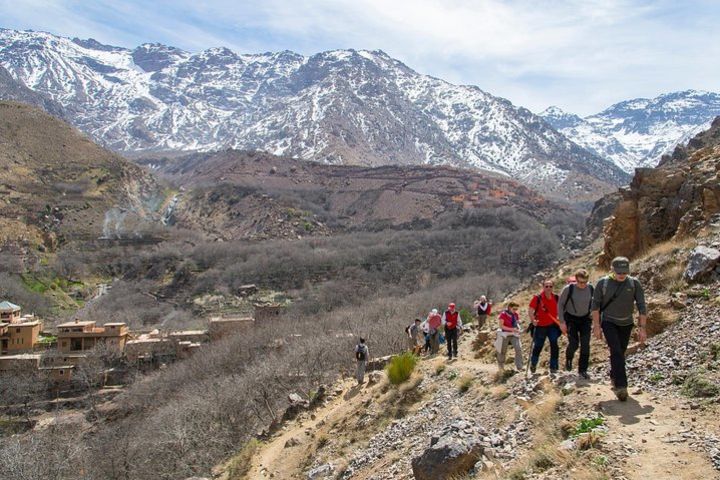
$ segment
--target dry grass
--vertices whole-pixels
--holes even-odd
[[[695,244],[695,239],[691,238],[674,238],[667,241],[659,243],[651,247],[636,255],[636,261],[641,261],[646,260],[660,256],[667,256],[677,252],[677,251],[690,248]]]
[[[260,448],[261,444],[258,440],[252,439],[246,443],[240,451],[228,462],[228,480],[243,480],[247,478],[247,474],[250,468],[252,459],[255,454]]]
[[[472,385],[475,379],[473,375],[467,374],[463,374],[460,378],[458,382],[458,386],[460,393],[464,393],[468,391]]]

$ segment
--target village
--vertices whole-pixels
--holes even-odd
[[[53,329],[45,329],[43,320],[32,314],[23,314],[22,307],[4,299],[0,304],[0,374],[13,372],[39,374],[39,381],[46,381],[58,388],[66,387],[72,384],[74,373],[100,351],[113,356],[124,368],[110,368],[97,374],[99,378],[93,380],[100,386],[123,385],[128,370],[149,371],[189,357],[202,347],[226,337],[252,328],[258,322],[264,322],[280,315],[285,306],[275,303],[253,303],[253,315],[227,314],[207,317],[205,329],[178,331],[164,331],[157,329],[145,332],[130,330],[125,323],[109,322],[98,326],[98,321],[77,319],[59,324]],[[244,292],[255,290],[255,285],[243,286]]]

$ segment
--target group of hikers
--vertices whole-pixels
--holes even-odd
[[[524,366],[521,341],[522,331],[529,333],[533,345],[527,367],[534,374],[547,339],[550,349],[549,373],[556,373],[560,366],[559,338],[566,334],[568,338],[564,368],[572,372],[575,355],[579,348],[578,375],[585,379],[591,379],[588,373],[591,335],[600,340],[604,337],[610,353],[610,377],[615,395],[622,401],[627,400],[628,383],[625,362],[625,355],[634,325],[634,308],[638,308],[638,339],[641,344],[645,342],[647,315],[643,289],[637,278],[629,276],[630,264],[626,257],[616,257],[611,263],[611,272],[597,282],[595,286],[590,284],[588,270],[578,269],[558,295],[554,291],[555,284],[550,278],[542,282],[542,291],[532,297],[528,306],[528,325],[524,330],[521,325],[519,303],[509,301],[498,316],[498,325],[495,344],[499,369],[503,369],[509,344],[513,346],[515,368],[521,372]],[[424,321],[417,317],[405,330],[411,351],[418,355],[423,353],[431,355],[439,354],[440,343],[446,343],[448,359],[458,358],[458,338],[463,329],[462,319],[454,303],[450,303],[442,315],[434,308]],[[479,329],[483,328],[492,311],[492,302],[482,295],[473,305]],[[361,339],[355,349],[358,384],[363,383],[365,368],[369,355],[365,340]]]

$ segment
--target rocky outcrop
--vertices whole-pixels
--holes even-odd
[[[690,282],[695,282],[702,279],[710,274],[717,268],[720,261],[720,250],[704,246],[697,246],[692,252],[689,259],[687,267],[684,273],[684,278]]]
[[[673,156],[665,158],[659,167],[637,169],[631,185],[620,190],[621,199],[612,216],[605,221],[603,231],[605,239],[604,250],[599,263],[606,267],[614,256],[620,255],[632,257],[663,241],[695,234],[714,219],[720,212],[720,116],[713,123],[711,129],[692,139],[687,146],[677,149]]]
[[[473,426],[468,422],[459,421],[437,436],[431,439],[431,445],[419,456],[412,460],[412,466],[413,474],[416,480],[440,480],[456,478],[469,472],[481,458],[485,447],[480,440],[482,437],[480,433],[474,430]]]

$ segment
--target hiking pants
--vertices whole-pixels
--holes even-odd
[[[447,345],[448,353],[448,357],[451,358],[454,356],[457,357],[458,353],[458,346],[457,342],[458,338],[458,329],[449,329],[445,328],[445,334]]]
[[[545,340],[547,338],[550,344],[550,370],[558,370],[559,366],[559,351],[558,340],[562,333],[559,327],[555,325],[544,326],[543,327],[535,326],[533,338],[534,342],[531,359],[531,365],[536,366],[539,360],[540,354],[544,346]]]
[[[520,339],[518,336],[510,335],[503,338],[502,344],[501,351],[497,353],[497,358],[500,369],[504,368],[508,344],[512,344],[514,348],[515,360],[515,366],[518,371],[523,370],[523,356]]]
[[[423,351],[426,353],[428,353],[430,351],[431,347],[430,339],[430,335],[431,334],[427,333],[424,335],[425,341],[425,343],[423,347]]]
[[[610,351],[610,361],[611,365],[610,374],[614,387],[619,388],[628,388],[625,359],[625,353],[629,343],[633,325],[621,326],[608,321],[602,321],[601,326],[608,346]]]
[[[484,326],[486,322],[487,318],[487,316],[486,314],[482,314],[477,316],[478,322],[478,330],[481,330]]]
[[[430,342],[431,354],[437,354],[439,351],[439,332],[440,331],[436,330],[434,332],[430,334]]]
[[[367,362],[366,360],[358,360],[357,363],[356,377],[358,383],[362,383],[364,382],[364,378]]]
[[[569,343],[566,352],[566,362],[571,364],[579,345],[580,351],[578,372],[583,373],[587,372],[589,362],[591,330],[591,320],[589,316],[585,317],[578,317],[565,312],[565,318],[567,326],[568,340]]]

